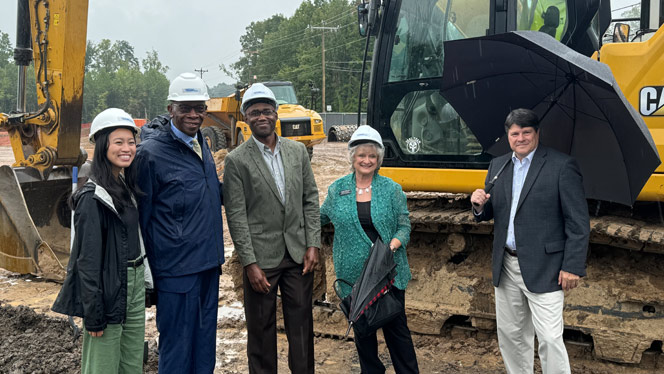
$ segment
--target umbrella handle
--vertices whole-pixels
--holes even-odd
[[[349,322],[349,324],[346,332],[344,336],[344,338],[345,340],[348,336],[350,332],[351,328],[353,324],[353,322]]]
[[[502,166],[494,176],[487,184],[485,188],[485,191],[488,195],[492,189],[493,188],[496,181],[505,168],[512,160],[510,157]],[[471,204],[476,207],[479,207],[479,204],[475,203]]]

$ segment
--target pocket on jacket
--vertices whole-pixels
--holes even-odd
[[[544,247],[545,248],[545,252],[549,254],[563,251],[565,247],[565,240],[561,240],[561,241],[546,243]]]
[[[251,224],[250,223],[249,228],[250,233],[255,234],[259,234],[263,232],[263,225],[259,224]]]

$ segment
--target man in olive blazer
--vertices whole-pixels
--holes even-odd
[[[320,222],[318,192],[305,145],[276,135],[277,104],[271,91],[261,84],[254,84],[245,93],[241,108],[252,131],[252,137],[228,154],[225,160],[224,181],[224,199],[229,229],[234,245],[244,269],[244,301],[248,335],[247,353],[250,373],[277,373],[276,322],[276,295],[278,286],[282,299],[286,331],[289,343],[289,367],[293,373],[314,373],[312,300],[313,270],[318,261],[318,249],[320,245]]]

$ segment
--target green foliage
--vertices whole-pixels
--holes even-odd
[[[7,33],[0,31],[0,111],[7,113],[16,109],[17,103],[17,82],[18,70],[13,61],[13,46]],[[27,68],[26,79],[26,85],[28,88],[26,92],[26,101],[28,110],[37,110],[36,98],[37,96],[35,89],[28,89],[35,86],[34,68],[32,64]]]
[[[332,106],[333,111],[357,111],[361,67],[366,39],[359,36],[358,31],[356,5],[354,1],[340,0],[309,0],[303,2],[292,17],[286,19],[281,15],[276,15],[263,21],[253,22],[249,25],[240,40],[243,54],[239,60],[227,67],[221,65],[222,69],[241,82],[248,83],[257,81],[284,80],[292,82],[296,90],[300,103],[310,106],[312,94],[311,85],[322,90],[322,37],[325,32],[326,92],[326,104]],[[319,91],[312,109],[322,111],[322,95]],[[337,31],[316,29],[317,27],[334,27]],[[366,98],[366,89],[362,94]],[[370,66],[371,53],[368,57]]]
[[[232,85],[226,84],[224,83],[220,83],[215,86],[211,88],[208,89],[209,95],[211,97],[224,97],[234,93],[236,88]]]
[[[169,81],[164,74],[168,71],[168,66],[164,66],[160,61],[157,52],[153,50],[146,53],[146,57],[140,62],[134,54],[134,48],[127,41],[120,41],[112,42],[108,39],[104,39],[97,44],[88,41],[86,56],[86,71],[84,91],[83,122],[90,122],[95,115],[107,108],[112,107],[120,108],[128,112],[135,118],[143,118],[152,119],[166,110]]]
[[[133,46],[126,41],[112,41],[105,39],[97,43],[88,41],[85,62],[85,73],[82,123],[91,122],[95,115],[110,107],[117,107],[125,110],[136,118],[153,118],[166,111],[169,82],[165,75],[169,68],[161,63],[157,52],[153,50],[146,53],[145,58],[140,61],[135,55]],[[17,68],[13,61],[13,46],[7,34],[0,31],[0,110],[8,113],[16,108]],[[32,111],[37,110],[37,99],[34,69],[31,64],[27,73],[27,110]]]

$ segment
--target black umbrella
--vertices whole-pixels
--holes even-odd
[[[576,52],[544,33],[533,31],[518,31],[503,34],[444,42],[445,56],[441,93],[456,110],[488,153],[499,155],[510,151],[505,135],[504,122],[509,111],[518,108],[533,109],[540,117],[540,143],[574,156],[579,163],[584,179],[584,186],[587,198],[632,205],[647,180],[660,163],[659,155],[648,129],[643,120],[623,95],[608,66]]]
[[[349,326],[346,336],[350,330],[351,326],[356,325],[356,332],[364,335],[376,330],[400,313],[403,307],[397,299],[390,293],[396,274],[396,265],[392,251],[378,238],[372,247],[369,256],[365,262],[361,274],[353,286],[350,294],[342,300],[341,307],[349,322]],[[338,282],[349,284],[346,280],[337,279]],[[335,291],[340,294],[337,286],[335,282]]]

